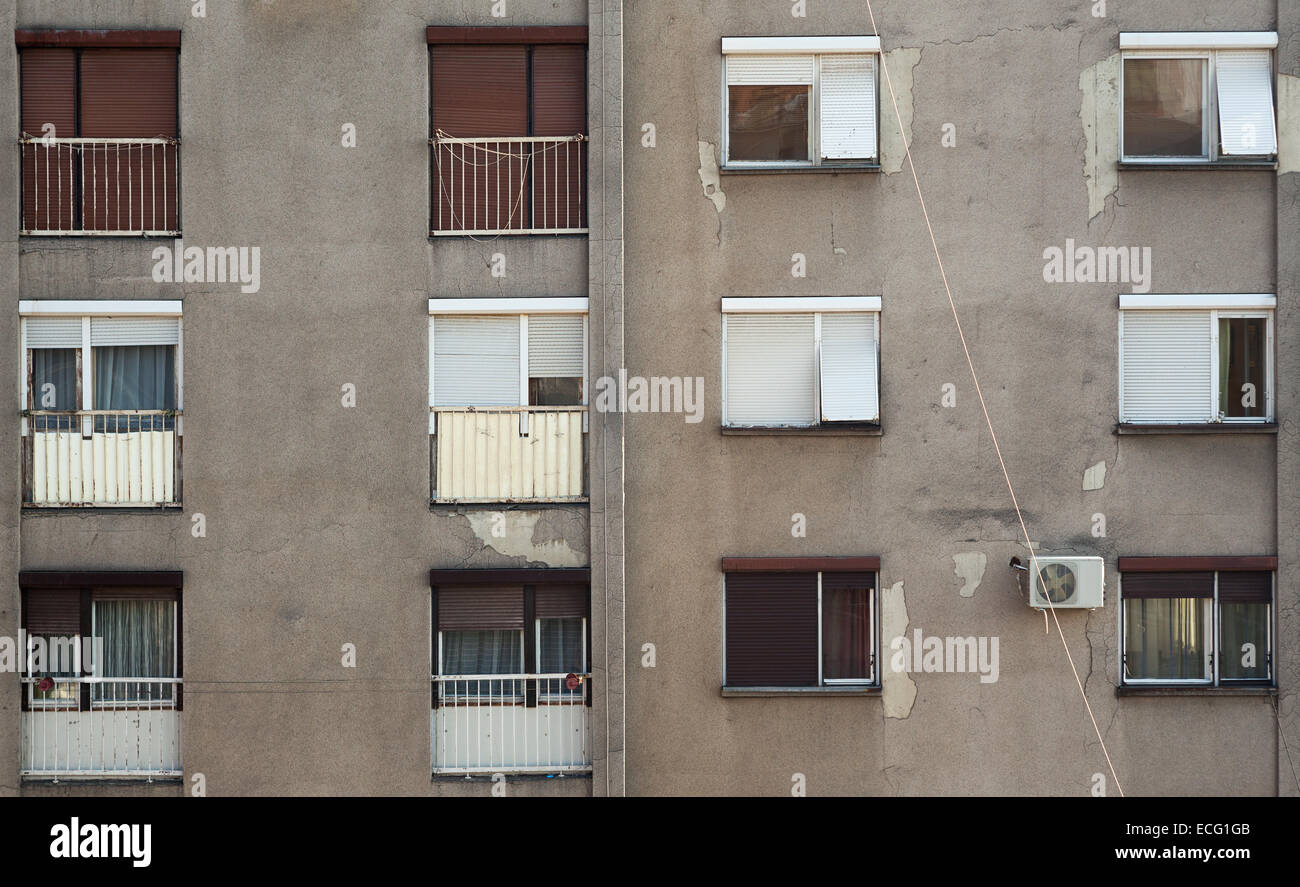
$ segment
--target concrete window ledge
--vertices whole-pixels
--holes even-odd
[[[841,166],[774,167],[753,168],[741,167],[721,167],[719,171],[721,175],[780,175],[803,174],[835,174],[846,173],[850,174],[877,173],[881,172],[882,168],[879,164],[861,164],[863,165]]]
[[[1193,424],[1185,425],[1141,425],[1120,423],[1115,426],[1114,433],[1118,435],[1195,435],[1278,434],[1278,427],[1277,423],[1216,423],[1200,425]]]
[[[794,436],[817,437],[826,436],[830,437],[859,436],[876,437],[883,436],[883,430],[880,425],[863,423],[834,426],[800,427],[733,427],[723,426],[721,430],[724,436]]]
[[[1260,161],[1252,162],[1248,161],[1169,163],[1122,161],[1118,165],[1119,170],[1209,170],[1213,169],[1226,170],[1278,170],[1278,165],[1277,161]]]
[[[1116,689],[1116,697],[1269,697],[1278,695],[1276,688],[1260,686],[1240,687],[1158,687],[1120,686]]]
[[[853,697],[868,698],[879,697],[883,694],[880,687],[862,688],[833,688],[827,687],[805,688],[740,688],[723,686],[720,695],[725,698],[807,697]]]

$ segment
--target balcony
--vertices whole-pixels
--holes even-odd
[[[25,777],[181,777],[181,715],[178,704],[182,681],[176,678],[24,677],[20,774]]]
[[[516,674],[504,675],[434,676],[432,721],[434,772],[438,774],[525,773],[589,772],[591,768],[589,709],[590,675]]]
[[[179,470],[182,448],[179,411],[160,410],[118,411],[93,410],[75,411],[32,411],[24,412],[28,424],[24,433],[24,506],[29,507],[160,507],[180,504]]]
[[[524,407],[460,408],[432,408],[433,502],[438,503],[527,503],[585,501],[586,428],[587,407]]]
[[[584,234],[588,233],[584,184],[589,141],[585,135],[475,139],[450,137],[440,132],[431,142],[434,158],[435,199],[433,209],[433,236],[481,236],[555,234]]]
[[[23,183],[21,235],[66,236],[179,236],[178,165],[180,140],[173,138],[49,138],[26,136],[20,139]]]

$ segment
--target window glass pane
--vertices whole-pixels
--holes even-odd
[[[1156,58],[1152,59],[1126,59],[1124,65],[1124,155],[1131,156],[1204,157],[1204,91],[1205,59]]]
[[[32,389],[33,409],[40,410],[74,411],[78,408],[77,397],[77,349],[71,348],[55,349],[32,349]],[[75,423],[71,417],[39,416],[34,418],[35,429],[39,431],[72,430]]]
[[[1221,635],[1222,647],[1219,666],[1221,678],[1231,680],[1266,680],[1270,677],[1268,664],[1270,607],[1265,603],[1222,603],[1220,607]]]
[[[94,390],[93,402],[95,410],[172,410],[176,408],[175,363],[175,345],[142,345],[138,346],[105,346],[93,348]],[[96,430],[110,432],[143,430],[171,430],[174,420],[170,417],[109,417],[96,419]]]
[[[538,627],[540,643],[539,671],[544,674],[580,674],[584,672],[583,661],[584,646],[583,641],[583,619],[579,617],[551,618],[538,620]]]
[[[801,85],[789,86],[734,86],[728,86],[730,127],[728,158],[732,161],[809,161],[809,115],[810,87]]]
[[[78,663],[75,658],[80,640],[77,636],[41,634],[30,636],[28,642],[32,652],[30,662],[34,667],[30,673],[30,677],[41,678],[75,677],[78,673],[74,667]],[[78,700],[78,684],[56,681],[45,690],[38,684],[32,685],[30,699],[46,704],[65,704],[76,705]],[[38,637],[43,641],[42,647],[35,644]]]
[[[1209,662],[1211,642],[1211,598],[1129,598],[1124,600],[1125,638],[1125,671],[1127,679],[1202,680],[1210,677]]]
[[[1267,319],[1262,317],[1246,318],[1220,318],[1219,325],[1219,408],[1224,417],[1243,418],[1267,418],[1266,365]]]
[[[870,644],[869,589],[823,588],[822,597],[823,627],[822,632],[823,680],[870,680]]]
[[[102,662],[97,663],[96,674],[104,678],[126,678],[133,679],[175,677],[174,602],[166,600],[103,600],[94,602],[94,634],[102,643]],[[174,685],[132,680],[128,681],[110,681],[92,686],[92,698],[96,703],[170,701]]]
[[[442,673],[446,675],[472,675],[521,674],[523,670],[522,632],[517,630],[456,630],[442,632]],[[520,681],[485,681],[457,681],[443,684],[444,695],[469,695],[518,696],[521,691]]]
[[[533,406],[578,406],[582,404],[583,382],[582,378],[529,378],[529,404]]]

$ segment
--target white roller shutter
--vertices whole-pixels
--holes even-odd
[[[875,421],[879,414],[875,323],[877,315],[866,313],[829,313],[822,316],[820,362],[822,418],[826,422]]]
[[[1277,143],[1272,82],[1271,53],[1266,50],[1221,50],[1216,53],[1216,63],[1222,152],[1226,155],[1270,155],[1277,152]]]
[[[745,55],[741,56],[727,56],[726,61],[727,85],[734,86],[812,85],[814,72],[814,55]]]
[[[528,320],[528,370],[530,378],[580,377],[584,376],[583,357],[583,317],[579,315],[530,316]]]
[[[459,407],[520,406],[520,318],[516,316],[440,316],[434,318],[434,406]]]
[[[82,317],[30,317],[25,319],[26,329],[26,347],[30,349],[59,348],[80,348],[82,344]]]
[[[1172,424],[1209,422],[1214,416],[1213,397],[1215,386],[1212,376],[1212,332],[1209,311],[1129,311],[1121,311],[1121,421],[1128,423]]]
[[[174,317],[91,317],[91,346],[174,345],[179,342],[178,319]]]
[[[726,328],[726,424],[736,426],[811,425],[815,423],[816,380],[814,314],[775,315],[724,314]]]
[[[824,159],[867,159],[876,156],[876,144],[875,57],[867,54],[829,55],[820,57],[820,108],[821,154]]]

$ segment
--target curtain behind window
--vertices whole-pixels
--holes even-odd
[[[32,349],[32,386],[33,410],[46,410],[73,411],[78,410],[77,395],[77,348],[46,349]],[[37,431],[72,431],[77,429],[74,417],[39,416],[34,418],[34,426]]]
[[[98,410],[172,410],[176,408],[175,345],[134,345],[130,346],[100,346],[93,348],[94,378],[94,408]],[[174,417],[101,417],[96,420],[96,430],[110,432],[148,430],[171,430],[174,426]]]
[[[442,635],[442,673],[446,675],[472,675],[519,674],[523,672],[522,632],[515,630],[443,630]],[[505,695],[512,696],[521,693],[521,682],[517,681],[456,681],[444,684],[444,695]]]
[[[96,664],[96,675],[109,678],[142,678],[173,677],[175,673],[175,659],[174,602],[169,600],[99,600],[94,603],[94,628],[103,645],[102,662]],[[132,683],[107,683],[94,685],[94,701],[123,702],[171,701],[174,687],[170,684]]]

